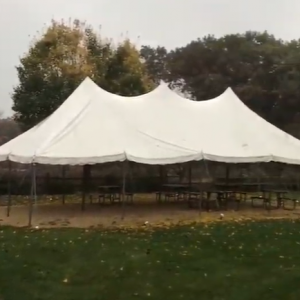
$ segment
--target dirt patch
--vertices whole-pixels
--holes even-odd
[[[230,210],[224,211],[214,211],[208,212],[195,209],[189,209],[186,204],[163,204],[159,205],[155,203],[137,203],[133,205],[123,207],[119,205],[105,206],[101,206],[97,204],[88,204],[83,212],[79,204],[60,204],[54,203],[52,204],[39,204],[34,207],[32,225],[45,228],[72,227],[86,228],[95,227],[136,227],[148,224],[153,226],[161,224],[169,225],[173,224],[195,222],[206,222],[215,221],[220,219],[227,220],[285,218],[291,218],[296,219],[300,217],[300,208],[291,211],[280,209],[273,210],[269,212],[262,208],[258,208],[254,209],[248,206],[241,207],[239,211]],[[20,205],[11,207],[11,213],[9,217],[6,216],[6,207],[0,207],[0,225],[7,225],[23,227],[28,225],[28,206],[24,205]]]

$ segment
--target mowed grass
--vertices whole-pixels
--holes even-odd
[[[48,299],[73,300],[87,300],[176,299],[227,300],[300,299],[300,221],[275,221],[219,222],[214,224],[187,226],[143,231],[115,231],[72,229],[35,230],[0,227],[0,300],[44,300]]]

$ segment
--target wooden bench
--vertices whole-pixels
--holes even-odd
[[[295,210],[297,206],[297,199],[296,199],[285,197],[286,198],[281,198],[282,204],[283,209],[286,210]],[[290,206],[288,205],[289,203],[293,205]]]
[[[188,204],[188,205],[190,208],[194,208],[199,207],[200,204],[201,206],[201,201],[202,193],[198,192],[188,192],[186,193],[186,197]]]
[[[262,196],[253,196],[249,199],[251,199],[251,206],[254,208],[263,208],[261,207],[267,208],[270,201],[269,199]],[[259,203],[259,204],[258,206],[256,202],[257,199]]]
[[[177,201],[185,200],[185,195],[184,193],[174,192],[166,191],[168,192],[158,191],[160,192],[155,192],[156,196],[156,202],[160,203],[165,202],[170,202],[172,199],[174,202]]]
[[[120,193],[100,193],[98,197],[100,205],[101,204],[105,204],[106,200],[108,200],[110,204],[117,203],[121,204],[123,200],[122,198],[122,194]],[[133,204],[133,201],[134,193],[130,192],[125,192],[125,198],[124,200],[126,203]]]

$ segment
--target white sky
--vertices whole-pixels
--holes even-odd
[[[52,18],[58,19],[79,18],[96,27],[101,25],[101,31],[104,36],[119,40],[126,36],[140,44],[162,45],[170,48],[183,45],[194,39],[209,34],[218,36],[229,33],[243,32],[247,30],[268,31],[283,39],[300,39],[300,0],[294,0],[172,0],[26,0],[0,0],[0,71],[1,77],[0,100],[0,109],[7,115],[12,115],[10,95],[13,85],[17,84],[17,78],[14,66],[18,63],[19,56],[26,51],[32,36],[50,22]]]

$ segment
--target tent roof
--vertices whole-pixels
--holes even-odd
[[[111,106],[113,110],[141,131],[160,140],[202,153],[204,159],[230,163],[268,162],[273,161],[294,164],[300,164],[300,141],[266,121],[246,106],[229,87],[224,93],[214,99],[203,101],[193,101],[182,97],[168,88],[167,84],[161,84],[153,92],[137,97],[124,97],[112,94],[99,88],[99,98],[101,102]]]
[[[98,99],[99,87],[89,79],[86,79],[66,101],[48,118],[30,130],[11,141],[0,148],[0,160],[9,159],[16,162],[25,163],[35,162],[45,164],[70,164],[70,165],[103,163],[105,162],[130,160],[147,164],[166,164],[201,159],[201,155],[192,150],[165,142],[154,138],[140,131],[114,112],[111,107]]]
[[[4,145],[0,149],[0,160],[10,159],[17,162],[26,163],[35,162],[49,164],[89,164],[128,160],[149,164],[161,164],[178,163],[194,160],[205,159],[232,163],[261,162],[275,161],[296,164],[300,164],[300,141],[277,128],[260,117],[243,104],[230,88],[217,98],[210,100],[198,102],[185,99],[169,89],[167,85],[163,83],[151,92],[144,95],[133,97],[124,97],[110,93],[100,88],[91,80],[87,78],[65,102],[48,118],[30,130]]]

